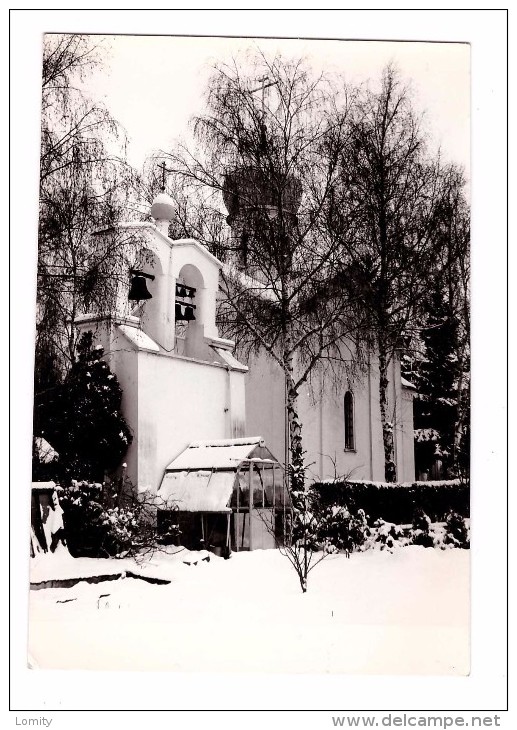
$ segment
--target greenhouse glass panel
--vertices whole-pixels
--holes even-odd
[[[288,506],[290,502],[287,490],[281,470],[276,470],[275,479],[275,506],[278,508],[283,508]]]
[[[265,465],[262,470],[262,474],[264,493],[264,507],[272,507],[274,504],[274,491],[275,471],[273,465]]]
[[[249,550],[250,545],[249,538],[249,527],[250,521],[248,512],[241,512],[232,514],[233,527],[232,534],[232,549],[238,551],[245,550]]]
[[[238,490],[238,504],[240,509],[249,507],[249,477],[248,466],[238,472],[235,484],[235,490]],[[232,497],[232,506],[237,508],[237,494],[234,499]]]
[[[264,488],[261,465],[256,464],[252,464],[251,469],[251,482],[253,497],[253,506],[257,508],[262,508],[264,505]]]

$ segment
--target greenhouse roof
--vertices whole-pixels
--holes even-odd
[[[193,442],[166,467],[166,472],[173,471],[196,470],[203,469],[236,470],[242,461],[250,459],[257,447],[263,446],[263,440],[259,437],[243,438]]]
[[[230,512],[229,504],[234,487],[237,471],[241,465],[258,464],[273,466],[279,464],[265,446],[261,437],[241,438],[193,442],[167,466],[163,479],[157,493],[157,506],[165,509],[174,508],[187,512]]]
[[[228,506],[232,493],[236,474],[232,471],[221,471],[217,472],[204,470],[197,470],[193,471],[172,471],[166,472],[157,494],[157,507],[176,508],[183,512],[232,512]]]

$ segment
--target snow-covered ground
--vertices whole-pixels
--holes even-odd
[[[236,553],[227,561],[205,553],[182,552],[172,555],[157,553],[140,565],[130,560],[74,560],[64,551],[52,556],[39,556],[32,560],[31,582],[129,571],[172,581],[163,586],[128,577],[97,583],[80,582],[71,587],[31,590],[29,639],[31,664],[35,667],[58,668],[201,671],[404,673],[465,674],[469,672],[469,551],[458,549],[440,550],[413,546],[396,548],[391,552],[375,550],[328,557],[310,573],[308,593],[302,595],[297,578],[287,559],[275,550]]]

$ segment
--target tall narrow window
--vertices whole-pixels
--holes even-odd
[[[353,396],[351,392],[347,391],[344,397],[344,413],[345,435],[345,450],[355,450],[354,418],[354,409]]]

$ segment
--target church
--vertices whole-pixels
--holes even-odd
[[[235,355],[235,343],[218,333],[216,320],[222,263],[194,238],[172,240],[167,233],[175,212],[173,201],[163,192],[156,197],[150,211],[153,221],[121,224],[118,231],[138,243],[127,281],[120,282],[114,308],[108,315],[84,314],[74,321],[79,332],[93,331],[96,343],[102,347],[123,391],[122,410],[134,436],[123,465],[124,475],[141,491],[161,497],[164,514],[171,502],[180,503],[179,512],[205,515],[199,530],[218,534],[220,544],[245,549],[275,546],[257,518],[253,519],[254,508],[267,510],[277,527],[289,505],[281,470],[286,461],[285,379],[279,367],[265,353],[242,363]],[[341,477],[378,481],[384,481],[384,456],[378,392],[378,370],[375,357],[370,355],[369,368],[341,389],[321,376],[299,395],[299,411],[310,482]],[[413,406],[414,387],[402,379],[398,360],[391,362],[389,404],[393,414],[395,453],[398,481],[414,480]],[[234,486],[245,472],[243,484],[252,496],[255,482],[259,485],[257,501]],[[108,230],[96,235],[113,235]]]

